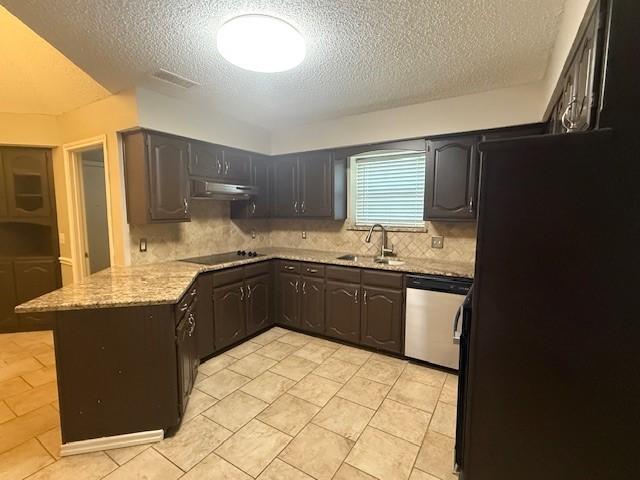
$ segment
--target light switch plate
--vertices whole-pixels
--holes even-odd
[[[434,236],[432,237],[431,238],[431,247],[435,249],[442,249],[443,247],[444,241],[444,237],[442,236]]]
[[[306,231],[302,231],[302,239],[306,239],[307,237],[307,233]]]
[[[139,248],[140,252],[146,252],[147,250],[147,242],[146,238],[141,238],[139,244]]]

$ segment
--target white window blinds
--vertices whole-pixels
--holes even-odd
[[[425,175],[425,152],[405,152],[377,152],[373,154],[353,157],[352,165],[355,169],[355,178],[353,183],[355,198],[355,221],[357,225],[371,225],[377,223],[393,226],[423,226],[424,191]]]

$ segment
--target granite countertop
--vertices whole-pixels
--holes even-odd
[[[227,268],[274,259],[292,260],[420,274],[428,274],[472,278],[474,271],[474,263],[468,263],[398,257],[406,263],[402,265],[375,264],[372,257],[359,256],[359,261],[337,260],[344,253],[312,250],[273,248],[259,249],[263,256],[210,265],[203,265],[178,261],[173,261],[155,264],[123,267],[113,267],[88,277],[81,282],[69,285],[22,304],[15,308],[16,313],[56,311],[165,304],[174,304],[178,302],[196,278],[199,273]]]

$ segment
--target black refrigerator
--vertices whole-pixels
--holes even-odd
[[[461,346],[467,361],[461,369],[456,458],[462,480],[622,480],[640,478],[640,134],[637,118],[640,113],[640,1],[616,0],[609,2],[610,27],[597,126],[589,132],[498,140],[481,144],[482,157],[476,266],[472,300],[466,311]]]

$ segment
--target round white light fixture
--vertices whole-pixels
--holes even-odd
[[[267,15],[252,14],[235,17],[222,25],[217,34],[217,47],[222,56],[231,63],[241,68],[252,71],[269,73],[286,71],[300,64],[305,56],[305,43],[300,33],[292,26],[283,20]]]

